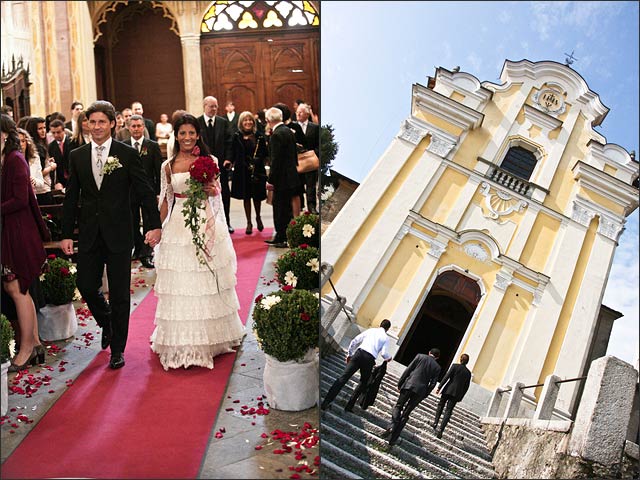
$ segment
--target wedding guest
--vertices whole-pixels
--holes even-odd
[[[30,171],[30,181],[35,194],[43,193],[45,186],[40,160],[33,141],[31,137],[27,131],[21,128],[17,128],[17,130],[20,142],[20,151],[28,162]]]
[[[349,346],[346,361],[346,366],[343,375],[337,379],[330,388],[325,397],[321,405],[321,410],[326,410],[331,404],[342,388],[355,373],[358,369],[360,372],[360,379],[359,383],[345,407],[345,411],[351,412],[361,392],[365,390],[377,357],[381,355],[384,360],[388,362],[392,359],[388,351],[388,339],[387,332],[391,326],[391,322],[385,318],[380,324],[380,328],[371,328],[357,335],[351,342]]]
[[[48,154],[46,139],[46,122],[44,118],[40,117],[31,117],[25,129],[31,136],[35,145],[40,161],[42,174],[44,182],[44,186],[40,193],[36,192],[39,205],[52,205],[54,202],[53,195],[50,188],[55,184],[55,173],[57,166],[55,162]]]
[[[252,201],[256,214],[256,223],[258,231],[262,231],[264,227],[261,217],[261,202],[266,199],[266,177],[265,160],[268,155],[268,151],[265,137],[256,131],[256,125],[252,112],[246,111],[238,115],[237,128],[233,136],[232,147],[232,158],[233,166],[231,197],[242,200],[247,221],[246,234],[251,234],[253,226],[251,220],[251,207]]]
[[[466,366],[469,361],[469,356],[463,353],[460,357],[460,363],[452,365],[436,390],[436,395],[442,393],[435,414],[434,422],[431,426],[436,432],[436,437],[441,438],[444,430],[449,421],[456,403],[460,402],[465,395],[470,385],[472,374]],[[438,424],[443,408],[444,414],[440,428],[438,430]]]
[[[173,127],[171,123],[168,122],[169,119],[167,114],[163,113],[160,116],[160,122],[156,124],[155,134],[157,139],[157,143],[166,145],[173,131]]]
[[[125,120],[122,112],[118,111],[116,111],[116,120],[115,133],[113,134],[117,135],[119,131],[125,127]]]
[[[172,127],[172,131],[169,137],[167,144],[166,158],[171,159],[174,153],[175,137],[175,133]],[[178,109],[178,110],[173,111],[171,121],[174,126],[180,117],[187,113],[186,110]]]
[[[50,240],[43,220],[31,185],[28,165],[20,149],[20,142],[15,122],[7,115],[3,114],[0,119],[1,135],[1,164],[0,189],[2,226],[0,259],[3,289],[11,298],[15,304],[20,330],[20,349],[13,359],[9,370],[15,372],[44,361],[45,349],[40,343],[35,305],[29,291],[30,285],[38,278],[47,255],[42,242]]]
[[[73,150],[85,144],[90,143],[91,139],[91,134],[88,121],[85,112],[81,112],[77,117],[74,133],[71,139],[70,144],[70,149]]]

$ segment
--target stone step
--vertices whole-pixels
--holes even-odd
[[[475,436],[478,442],[485,443],[484,432],[477,416],[464,415],[464,413],[458,411],[459,405],[456,406],[447,428],[459,428],[464,430],[467,434]],[[397,380],[392,378],[387,378],[388,373],[383,380],[380,390],[376,399],[376,403],[381,402],[388,405],[390,412],[394,405],[398,397],[397,384]],[[415,409],[425,415],[429,415],[433,419],[437,407],[438,399],[432,394]],[[321,369],[322,374],[327,376],[330,382],[329,386],[338,376],[342,374],[343,368],[336,364],[323,361]],[[357,383],[356,379],[359,378],[359,374],[355,374],[346,385],[351,387],[347,397],[351,394]],[[338,396],[345,394],[345,389]]]
[[[389,476],[386,478],[417,478],[421,479],[438,478],[456,478],[450,476],[444,477],[431,474],[427,471],[422,471],[402,462],[385,452],[367,445],[356,439],[344,434],[332,426],[325,423],[321,425],[321,437],[323,438],[321,448],[321,458],[324,453],[324,449],[328,444],[334,446],[341,451],[341,455],[355,457],[362,460],[361,461],[385,472]]]
[[[434,478],[490,478],[495,475],[492,469],[479,466],[479,460],[471,455],[462,456],[463,452],[457,452],[458,449],[449,445],[444,440],[438,440],[432,435],[417,435],[407,431],[405,426],[399,443],[386,453],[404,464],[408,464]],[[386,424],[376,424],[363,418],[351,422],[353,416],[347,415],[343,417],[337,412],[325,411],[322,418],[323,422],[350,438],[361,442],[372,448],[385,452],[389,444],[380,437],[384,431]]]
[[[397,391],[397,384],[400,377],[406,367],[398,362],[392,361],[388,364],[387,370],[383,382],[391,387],[392,391]],[[322,358],[322,368],[329,367],[333,371],[337,373],[336,378],[341,375],[345,365],[346,357],[346,353],[343,352]],[[465,408],[458,404],[455,408],[454,412],[458,417],[462,417],[476,423],[477,428],[481,431],[480,424],[478,420],[478,415]],[[433,394],[429,398],[432,398]],[[434,402],[437,404],[437,400]]]
[[[320,450],[321,454],[321,464],[323,466],[326,460],[330,464],[339,465],[341,469],[345,470],[351,473],[351,478],[359,478],[368,479],[377,478],[387,479],[400,478],[388,472],[384,469],[378,467],[371,462],[366,461],[348,452],[346,452],[340,447],[335,446],[330,440],[330,433],[325,426],[321,425],[321,438],[322,438]],[[325,478],[323,470],[320,477]]]
[[[358,479],[362,479],[362,477],[351,472],[346,469],[339,466],[334,463],[327,458],[323,457],[322,456],[319,477],[325,480],[336,480],[351,479],[355,480]]]
[[[464,470],[475,472],[475,476],[489,478],[493,477],[493,469],[488,451],[466,442],[464,438],[457,435],[448,434],[446,429],[442,439],[437,439],[432,429],[418,418],[412,417],[401,433],[400,439],[412,442],[419,451],[415,453],[427,451],[431,455],[439,457],[440,461],[431,458],[432,462],[442,466],[455,465]],[[346,402],[336,400],[328,411],[323,412],[322,423],[327,423],[331,425],[339,425],[341,430],[348,430],[350,424],[374,435],[380,435],[388,426],[391,419],[391,413],[372,407],[366,410],[356,410],[352,413],[344,412],[343,407]]]

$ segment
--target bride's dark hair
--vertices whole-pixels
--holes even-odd
[[[205,143],[201,135],[200,125],[196,117],[190,114],[186,113],[182,115],[173,124],[175,140],[174,147],[174,154],[171,160],[173,162],[177,156],[180,150],[180,147],[178,139],[178,131],[181,126],[186,124],[193,125],[198,135],[198,139],[196,143],[200,150],[200,155],[210,155],[211,153],[208,147]]]

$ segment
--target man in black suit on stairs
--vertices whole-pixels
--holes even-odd
[[[297,122],[301,127],[304,134],[305,140],[304,146],[305,150],[314,150],[319,159],[320,157],[320,126],[310,120],[310,115],[311,111],[309,105],[302,103],[298,105],[296,113]],[[317,187],[318,181],[318,170],[307,172],[301,175],[305,184],[306,200],[306,204],[307,210],[313,213],[317,213],[316,204]]]
[[[203,139],[213,155],[217,158],[220,170],[221,195],[229,234],[234,232],[230,222],[230,200],[229,175],[232,165],[231,159],[232,157],[232,135],[228,120],[224,117],[217,115],[218,107],[218,102],[216,98],[212,96],[206,96],[203,101],[204,113],[197,119],[200,125],[200,130],[203,134]]]
[[[73,255],[73,232],[77,219],[79,232],[77,262],[77,286],[87,305],[102,330],[102,348],[111,347],[110,369],[122,368],[125,363],[123,354],[127,340],[130,309],[130,258],[133,241],[131,222],[130,192],[133,188],[142,200],[147,243],[153,248],[161,239],[161,223],[155,194],[141,164],[140,157],[132,147],[112,139],[112,132],[115,127],[115,109],[111,103],[99,100],[93,103],[86,111],[92,136],[91,142],[74,150],[69,157],[69,175],[63,207],[62,238],[59,246],[66,255]],[[105,301],[101,287],[105,264],[109,285],[109,303]]]
[[[440,374],[441,368],[437,361],[440,355],[440,351],[436,348],[432,348],[428,355],[419,353],[407,367],[400,378],[398,383],[398,387],[400,394],[396,404],[393,408],[391,426],[383,433],[382,438],[389,438],[389,447],[394,446],[406,423],[412,410],[419,405],[420,402],[429,395],[435,386],[438,378]]]
[[[460,357],[460,363],[452,365],[436,390],[436,394],[440,394],[442,389],[442,394],[436,410],[434,422],[431,426],[436,432],[437,437],[441,439],[444,430],[451,416],[456,403],[462,400],[470,385],[472,374],[466,366],[469,360],[469,356],[463,353]],[[444,414],[439,431],[437,427],[440,416],[443,410],[444,407]]]

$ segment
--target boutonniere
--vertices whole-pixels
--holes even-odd
[[[147,155],[148,151],[146,146],[141,149],[140,154],[142,156]]]
[[[117,169],[122,167],[122,165],[119,160],[118,157],[114,156],[109,156],[106,161],[103,167],[103,172],[106,176],[110,174]]]

